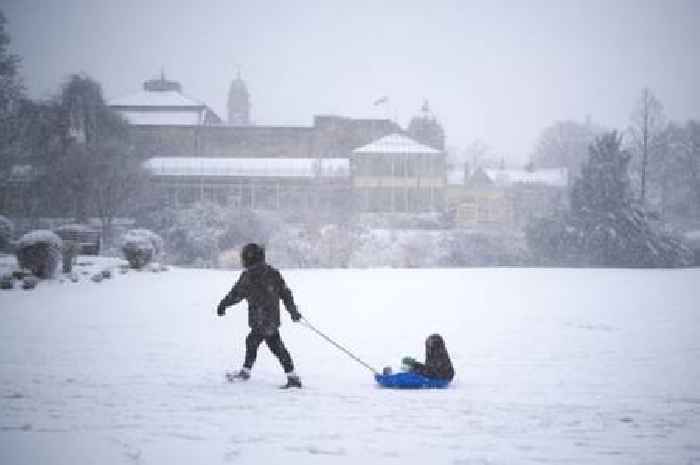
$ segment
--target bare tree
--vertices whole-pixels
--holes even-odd
[[[480,167],[485,168],[489,168],[496,167],[498,163],[498,158],[493,151],[492,148],[480,139],[477,139],[473,141],[464,149],[462,157],[465,162],[470,164],[473,170]]]
[[[114,140],[112,140],[101,144],[95,154],[95,162],[93,166],[91,189],[91,202],[102,225],[102,236],[105,243],[110,244],[112,239],[113,231],[113,221],[118,215],[123,214],[128,207],[143,191],[147,178],[140,161],[133,152],[126,150],[123,144]]]
[[[640,182],[640,199],[644,204],[647,194],[647,172],[651,156],[660,156],[664,143],[664,132],[666,124],[662,105],[649,88],[643,88],[631,117],[632,124],[628,131],[632,139],[632,150],[639,162]]]
[[[535,168],[558,168],[565,167],[572,178],[580,173],[581,166],[588,159],[588,147],[595,139],[596,135],[603,133],[603,129],[596,126],[589,122],[581,123],[574,121],[557,121],[543,130],[537,140],[530,159]]]

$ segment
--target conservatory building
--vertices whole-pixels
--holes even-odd
[[[357,206],[360,211],[373,212],[431,212],[443,210],[445,201],[446,171],[444,152],[422,144],[400,133],[393,133],[352,151],[351,169],[352,173],[352,184]]]
[[[194,157],[155,157],[147,160],[144,165],[149,172],[152,180],[167,199],[167,203],[173,206],[187,205],[199,201],[212,201],[230,206],[264,210],[294,209],[303,206],[327,207],[350,196],[349,160],[344,158],[315,159],[311,158],[216,158]]]

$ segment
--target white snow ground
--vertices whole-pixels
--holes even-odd
[[[236,272],[175,269],[165,273],[132,272],[98,284],[85,280],[77,284],[49,282],[32,291],[0,291],[0,464],[108,464],[443,463],[466,464],[561,463],[574,464],[700,464],[700,271],[497,269],[434,270],[292,270],[285,273],[304,316],[378,368],[397,363],[403,355],[423,356],[424,337],[437,330],[444,335],[458,376],[448,390],[398,391],[376,388],[370,372],[285,315],[281,332],[306,387],[302,390],[279,391],[283,373],[264,345],[249,383],[225,384],[223,371],[240,367],[247,330],[245,304],[232,308],[224,319],[215,317],[215,306],[237,276]]]

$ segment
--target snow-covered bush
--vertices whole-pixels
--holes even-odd
[[[320,267],[329,268],[333,268],[337,267],[344,268],[348,267],[353,253],[356,248],[359,244],[362,230],[358,228],[354,228],[347,225],[330,224],[322,226],[317,233],[314,241]]]
[[[693,230],[695,231],[689,231],[684,234],[684,240],[690,249],[693,255],[692,264],[694,266],[700,266],[700,231]]]
[[[490,234],[456,230],[443,235],[440,241],[441,254],[439,259],[441,266],[452,267],[506,266],[522,266],[528,264],[527,253],[521,238],[513,234]]]
[[[39,281],[40,280],[36,277],[34,276],[24,277],[22,284],[22,288],[25,290],[29,290],[33,289],[38,285]]]
[[[30,270],[32,274],[42,279],[49,278],[53,276],[61,259],[62,240],[56,234],[49,230],[37,230],[26,233],[17,243],[16,250],[16,254],[19,266]]]
[[[532,260],[536,265],[545,266],[565,266],[572,267],[585,265],[585,258],[582,254],[584,238],[580,230],[570,225],[570,215],[565,213],[550,217],[532,219],[525,227],[526,239]]]
[[[303,227],[285,227],[271,237],[268,243],[266,252],[271,262],[281,267],[306,268],[344,268],[349,266],[354,251],[360,240],[360,230],[347,225],[328,224],[319,226],[311,225]]]
[[[373,229],[434,230],[441,229],[445,227],[447,220],[444,214],[440,213],[363,213],[356,215],[356,222],[364,228]]]
[[[6,290],[15,288],[14,287],[14,279],[12,275],[13,274],[6,273],[8,274],[3,274],[1,278],[0,279],[0,289]]]
[[[359,235],[348,266],[358,268],[388,267],[397,268],[430,267],[437,266],[440,254],[438,238],[441,233],[437,232],[424,231],[366,230]]]
[[[212,267],[220,265],[219,258],[223,252],[234,249],[239,250],[247,242],[265,243],[269,237],[271,231],[276,228],[272,220],[246,209],[237,209],[233,210],[211,202],[194,203],[190,208],[183,209],[173,213],[172,223],[162,231],[172,251],[171,258],[172,263],[179,265],[205,267]],[[225,254],[224,261],[228,264],[236,261],[231,259],[230,254]]]
[[[134,229],[126,232],[122,238],[122,250],[126,259],[131,267],[137,269],[141,269],[149,263],[163,251],[163,240],[159,235],[147,229]]]
[[[14,233],[14,225],[11,220],[10,220],[4,216],[0,215],[0,251],[8,250]]]
[[[306,228],[296,227],[287,227],[282,229],[271,237],[266,248],[266,255],[269,261],[277,266],[285,268],[309,268],[318,266],[318,262],[311,238]]]

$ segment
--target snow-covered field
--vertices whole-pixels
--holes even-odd
[[[395,391],[376,388],[370,372],[285,315],[281,334],[291,352],[306,388],[282,392],[283,372],[263,345],[251,381],[226,385],[223,372],[240,366],[247,329],[245,304],[230,309],[226,318],[215,317],[215,306],[237,276],[235,272],[175,269],[165,273],[131,272],[100,283],[42,283],[35,291],[0,291],[0,464],[230,463],[257,464],[298,463],[398,463],[511,464],[519,463],[700,464],[700,271],[493,269],[445,270],[291,270],[284,273],[307,320],[377,367],[397,364],[403,355],[423,356],[423,341],[432,331],[443,333],[458,373],[449,390]]]

